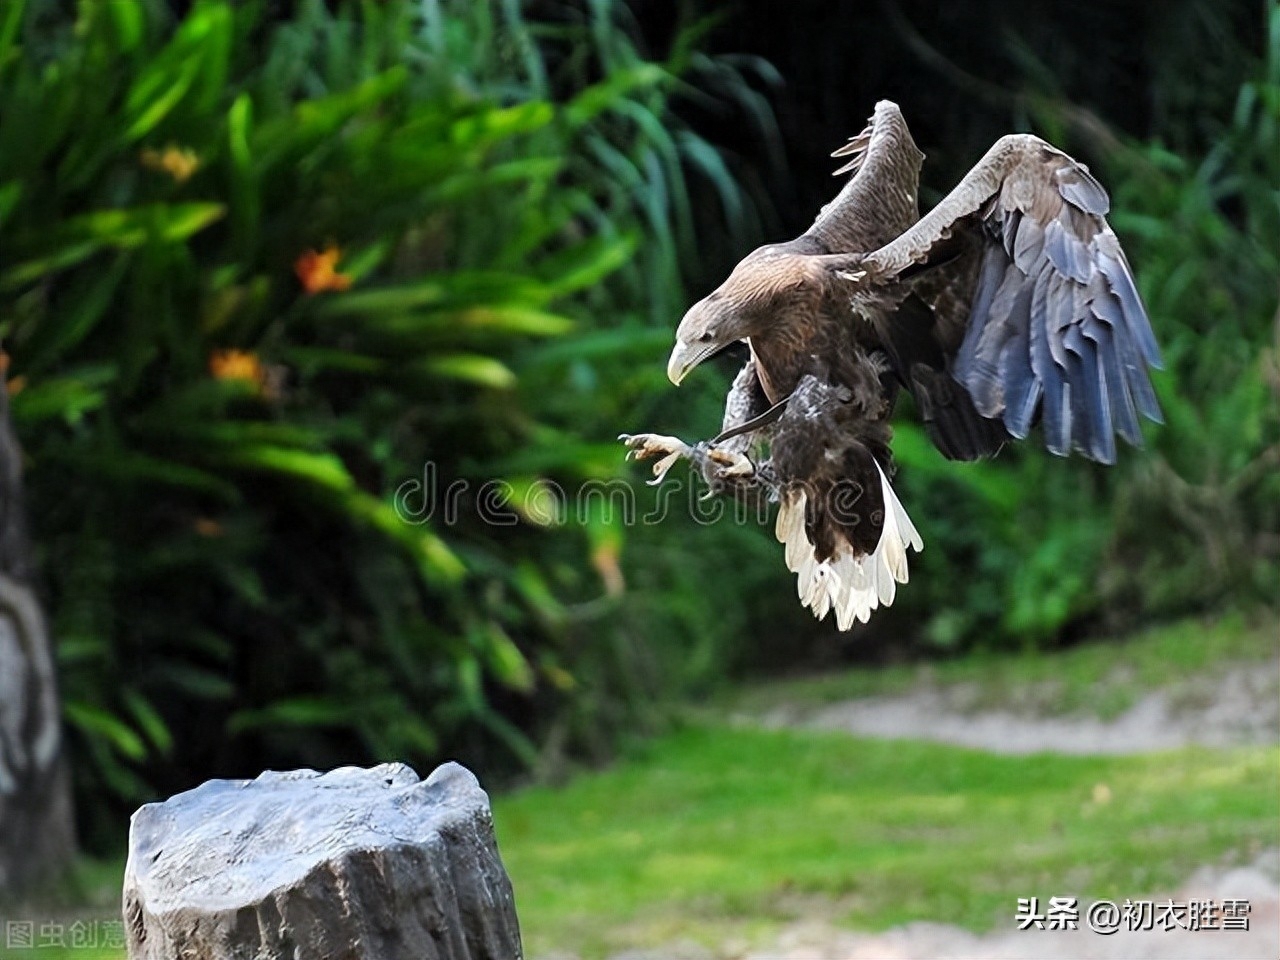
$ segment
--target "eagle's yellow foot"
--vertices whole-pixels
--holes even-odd
[[[627,435],[623,434],[618,437],[628,448],[627,459],[645,460],[661,456],[653,465],[654,480],[648,481],[648,485],[656,485],[661,483],[669,471],[680,459],[691,457],[694,451],[690,445],[674,437],[652,434]]]
[[[653,467],[654,479],[647,482],[651,485],[660,484],[673,466],[681,459],[688,459],[701,471],[709,483],[750,479],[756,475],[757,465],[745,454],[710,446],[704,442],[692,446],[674,437],[654,434],[624,435],[618,437],[628,448],[627,459],[646,460],[657,457]]]
[[[718,479],[729,479],[748,478],[754,476],[756,469],[755,463],[747,456],[740,452],[729,452],[717,447],[712,447],[707,451],[706,458],[719,466],[715,470],[715,474]]]

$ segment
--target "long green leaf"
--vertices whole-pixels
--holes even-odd
[[[514,373],[502,362],[492,357],[473,354],[450,354],[425,360],[421,366],[429,374],[445,378],[467,382],[498,389],[508,389],[514,386],[517,379]]]
[[[329,315],[363,313],[370,314],[427,309],[456,309],[470,305],[489,307],[506,302],[525,308],[541,306],[552,298],[553,292],[545,283],[525,275],[485,271],[457,271],[447,275],[431,277],[420,281],[327,296],[315,309],[319,315]]]
[[[63,706],[63,713],[69,723],[87,736],[102,740],[118,753],[131,760],[140,761],[146,757],[147,749],[143,740],[130,726],[108,711],[89,703],[68,700]]]
[[[644,63],[612,74],[609,78],[591,86],[575,96],[564,108],[564,117],[570,127],[579,127],[588,123],[604,112],[617,108],[619,104],[635,91],[654,87],[669,81],[671,77],[662,66],[652,63]]]
[[[637,240],[633,234],[614,237],[599,237],[568,249],[541,263],[539,269],[556,297],[563,296],[594,286],[629,262],[636,252]]]
[[[197,6],[183,21],[168,47],[152,61],[131,87],[124,103],[123,138],[126,142],[135,142],[152,131],[178,106],[197,80],[203,76],[206,90],[222,88],[219,78],[224,72],[229,38],[231,12],[227,6],[220,4],[203,4]]]
[[[51,316],[36,327],[30,339],[22,344],[17,357],[20,371],[28,375],[41,372],[55,362],[89,335],[105,314],[129,265],[129,255],[122,251],[108,269],[100,273],[83,275],[66,293],[66,307],[62,315]]]
[[[351,716],[351,706],[332,698],[316,697],[297,697],[278,701],[258,709],[237,711],[228,719],[226,727],[228,734],[235,735],[261,728],[292,727],[341,727],[347,725]]]
[[[333,492],[345,493],[353,489],[356,483],[341,460],[336,454],[261,444],[241,444],[218,451],[215,457],[217,461],[238,469],[256,470],[285,475]]]
[[[103,406],[107,399],[107,388],[117,374],[113,366],[103,364],[83,368],[72,375],[43,379],[27,385],[11,398],[11,414],[15,423],[29,426],[55,419],[70,423],[77,423],[87,414]]]
[[[0,275],[0,290],[10,290],[82,262],[105,248],[130,249],[141,246],[150,239],[171,243],[182,242],[222,217],[226,208],[220,203],[187,203],[167,205],[161,204],[130,209],[102,210],[65,220],[57,232],[57,245],[54,250],[15,265]]]
[[[167,724],[152,704],[138,692],[131,690],[126,690],[123,695],[134,721],[146,737],[160,753],[167,754],[172,750],[173,736]]]

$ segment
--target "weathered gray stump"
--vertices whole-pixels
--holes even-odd
[[[403,763],[317,772],[264,773],[253,781],[214,780],[166,801],[143,806],[133,815],[124,884],[124,913],[130,960],[267,960],[516,960],[522,953],[512,888],[497,851],[488,797],[469,770],[449,762],[422,781]]]

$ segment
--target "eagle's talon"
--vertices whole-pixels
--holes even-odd
[[[736,479],[753,477],[756,471],[756,464],[746,455],[739,452],[731,453],[718,448],[711,448],[707,453],[707,458],[719,466],[715,470],[717,479]]]
[[[619,437],[628,448],[627,459],[644,460],[661,456],[653,465],[654,479],[646,482],[652,486],[660,484],[670,470],[680,459],[690,457],[694,452],[691,446],[674,437],[652,434],[629,435],[624,434]]]
[[[681,451],[674,451],[655,463],[653,467],[654,478],[646,483],[651,486],[656,486],[662,483],[666,475],[669,471],[685,454]]]

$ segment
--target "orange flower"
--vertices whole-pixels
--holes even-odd
[[[224,531],[222,525],[216,520],[206,517],[198,517],[194,522],[193,526],[195,531],[201,536],[208,538],[214,538],[222,536]]]
[[[255,353],[235,349],[214,350],[209,356],[209,370],[214,379],[246,381],[253,384],[259,396],[269,401],[279,401],[283,395],[287,371],[282,365],[264,365]]]
[[[6,381],[4,385],[7,392],[10,396],[16,395],[26,386],[26,378],[20,375]],[[9,369],[11,361],[9,354],[0,348],[0,381],[3,380]]]
[[[178,183],[186,182],[199,168],[202,162],[194,150],[170,144],[161,151],[153,148],[145,148],[140,155],[141,164],[148,169],[167,173]]]
[[[352,278],[337,271],[336,267],[342,253],[339,248],[332,246],[321,252],[307,250],[296,259],[294,266],[297,276],[308,294],[314,294],[326,291],[341,291],[349,289],[352,283]]]
[[[255,354],[235,349],[214,350],[209,357],[209,370],[213,377],[220,380],[243,380],[252,382],[261,387],[267,378],[263,364]]]

